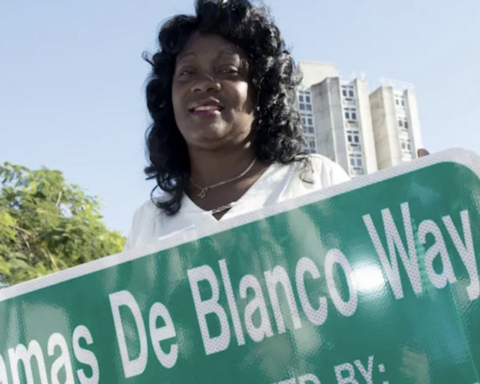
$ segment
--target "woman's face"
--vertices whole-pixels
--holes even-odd
[[[172,91],[173,106],[176,122],[190,149],[194,148],[208,150],[224,149],[238,145],[245,145],[251,140],[252,124],[254,120],[254,107],[251,95],[253,93],[250,85],[246,55],[242,50],[220,36],[194,33],[188,41],[182,52],[178,53],[173,80]]]

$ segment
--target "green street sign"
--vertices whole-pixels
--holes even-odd
[[[480,384],[480,178],[480,159],[468,151],[452,150],[375,174],[207,228],[177,235],[143,249],[117,255],[0,291],[0,384],[194,383],[317,384]]]

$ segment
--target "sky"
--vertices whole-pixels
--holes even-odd
[[[0,163],[7,161],[34,169],[45,167],[62,171],[67,181],[82,186],[88,194],[101,196],[104,219],[108,227],[127,235],[135,209],[148,199],[154,184],[145,180],[143,169],[145,165],[144,134],[150,122],[144,100],[144,89],[149,67],[141,58],[143,51],[155,52],[158,29],[164,21],[177,13],[193,13],[193,0],[83,0],[74,2],[17,0],[0,2]],[[371,91],[378,86],[381,77],[414,83],[417,96],[424,147],[435,153],[455,146],[480,153],[480,131],[478,114],[480,110],[480,0],[419,0],[387,1],[383,0],[266,0],[296,61],[313,61],[334,63],[345,80],[364,72]]]

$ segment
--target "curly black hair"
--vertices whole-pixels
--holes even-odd
[[[143,56],[152,65],[152,72],[148,80],[146,91],[147,106],[153,121],[146,134],[146,139],[149,163],[145,170],[148,179],[156,179],[157,185],[152,192],[152,202],[167,215],[175,215],[181,209],[181,201],[190,182],[190,164],[186,143],[175,122],[171,93],[176,57],[182,50],[190,36],[195,32],[218,35],[238,46],[247,54],[251,80],[255,93],[257,106],[254,118],[254,125],[256,153],[260,161],[288,164],[294,162],[302,152],[303,142],[301,118],[295,107],[296,92],[301,80],[301,76],[274,21],[265,8],[253,6],[249,0],[196,0],[196,16],[179,15],[172,18],[163,25],[158,35],[160,50],[152,56]],[[158,187],[166,193],[166,199],[153,199],[154,192]]]

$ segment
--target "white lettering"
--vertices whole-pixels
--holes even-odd
[[[314,262],[308,258],[303,258],[298,261],[296,268],[296,281],[297,289],[302,307],[307,317],[313,324],[318,326],[323,324],[326,320],[327,316],[327,300],[323,297],[319,298],[319,302],[318,309],[314,309],[309,301],[305,286],[305,276],[307,271],[313,279],[320,279],[320,273]]]
[[[343,315],[348,317],[353,315],[357,308],[357,291],[352,276],[352,269],[345,255],[339,249],[332,249],[327,253],[325,263],[325,273],[327,281],[327,287],[333,302],[338,311]],[[338,291],[333,274],[333,268],[337,263],[343,270],[346,277],[349,293],[349,297],[348,301],[344,301]]]
[[[83,348],[80,345],[80,340],[84,339],[87,345],[93,345],[93,339],[91,334],[87,327],[81,325],[81,326],[76,327],[73,333],[73,348],[76,359],[81,363],[90,367],[92,371],[92,376],[88,378],[85,374],[83,369],[78,370],[77,373],[78,378],[81,384],[98,384],[99,382],[100,374],[98,362],[93,352]]]
[[[268,291],[271,302],[278,331],[281,334],[286,331],[277,293],[277,284],[281,284],[284,290],[291,314],[293,323],[295,329],[301,328],[301,323],[293,292],[292,286],[286,270],[278,265],[271,271],[264,272]]]
[[[60,356],[56,359],[52,365],[51,370],[51,380],[52,384],[60,384],[60,381],[58,377],[60,370],[64,367],[66,377],[62,384],[75,384],[75,380],[73,375],[73,371],[71,362],[70,355],[67,343],[64,337],[59,333],[55,333],[50,336],[48,343],[48,355],[53,356],[55,352],[56,347],[59,347],[60,351]]]
[[[430,281],[438,289],[444,288],[449,281],[451,285],[457,281],[441,231],[437,224],[431,220],[425,220],[420,225],[418,231],[419,242],[422,244],[426,243],[427,234],[432,234],[435,241],[433,245],[426,251],[425,258],[425,268]],[[437,255],[440,255],[442,263],[443,269],[441,273],[437,274],[433,267],[433,263]]]
[[[401,206],[403,221],[409,252],[409,256],[407,253],[389,209],[382,210],[383,222],[387,240],[390,257],[390,262],[387,256],[374,225],[370,215],[363,216],[363,219],[387,277],[391,286],[396,299],[401,299],[404,295],[399,273],[398,264],[396,254],[397,249],[415,293],[420,294],[422,290],[419,267],[413,234],[411,219],[408,203],[403,203]]]
[[[335,372],[337,381],[338,384],[359,384],[359,382],[355,379],[355,375],[354,368],[351,364],[347,363],[337,366],[334,367]],[[343,377],[343,372],[346,372],[344,371],[348,371],[348,377]]]
[[[142,374],[146,368],[148,357],[147,337],[145,327],[138,304],[133,296],[130,292],[125,290],[109,295],[110,302],[120,351],[125,377],[130,378]],[[120,311],[121,306],[127,307],[133,315],[140,343],[140,351],[138,357],[132,360],[129,357],[125,334]],[[128,324],[129,327],[133,327],[133,324]]]
[[[446,226],[448,231],[457,250],[458,251],[470,277],[470,284],[467,288],[467,292],[470,300],[474,300],[478,298],[480,294],[480,284],[477,265],[475,255],[468,211],[465,210],[460,213],[465,244],[463,243],[457,230],[450,216],[443,217],[443,221]]]
[[[238,344],[240,346],[245,344],[245,340],[241,323],[235,299],[231,282],[226,262],[224,259],[219,262],[221,273],[225,288],[232,318],[235,332]]]
[[[195,306],[203,341],[206,354],[208,355],[223,351],[228,348],[230,341],[230,330],[226,313],[222,306],[218,303],[219,297],[219,288],[218,281],[212,268],[206,265],[188,271],[188,276]],[[220,322],[221,331],[219,336],[210,337],[206,317],[207,314],[216,314]],[[202,301],[198,284],[202,280],[207,280],[212,290],[212,298]]]
[[[38,365],[39,373],[41,384],[49,384],[42,350],[40,344],[35,340],[33,340],[29,343],[28,350],[24,345],[20,344],[14,349],[13,348],[8,350],[10,363],[10,367],[13,381],[13,384],[21,384],[18,366],[20,361],[23,362],[27,384],[35,384],[34,382],[31,361],[32,357],[35,357]]]
[[[250,288],[255,293],[255,297],[246,305],[244,312],[244,319],[247,331],[252,340],[256,342],[261,342],[266,337],[272,337],[273,333],[263,293],[259,281],[252,275],[245,275],[240,282],[240,294],[241,298],[246,299],[247,297],[247,290]],[[260,326],[256,328],[253,322],[253,315],[257,309],[260,315]]]
[[[1,355],[0,356],[0,384],[8,384],[8,380],[6,368],[5,363]]]
[[[155,303],[150,310],[149,319],[149,329],[153,348],[159,362],[166,368],[172,368],[176,363],[178,355],[178,345],[174,343],[171,347],[169,353],[165,353],[161,347],[160,342],[166,340],[176,337],[176,333],[170,313],[164,305],[160,303]],[[165,321],[165,325],[159,328],[156,327],[156,322],[159,317]]]
[[[368,360],[368,370],[366,370],[360,360],[357,360],[354,362],[357,367],[362,375],[365,379],[367,383],[368,384],[373,384],[372,376],[373,374],[373,364],[374,356],[370,356]]]
[[[309,383],[316,384],[321,384],[319,380],[315,375],[311,374],[307,374],[302,376],[298,378],[299,384],[305,384]]]

